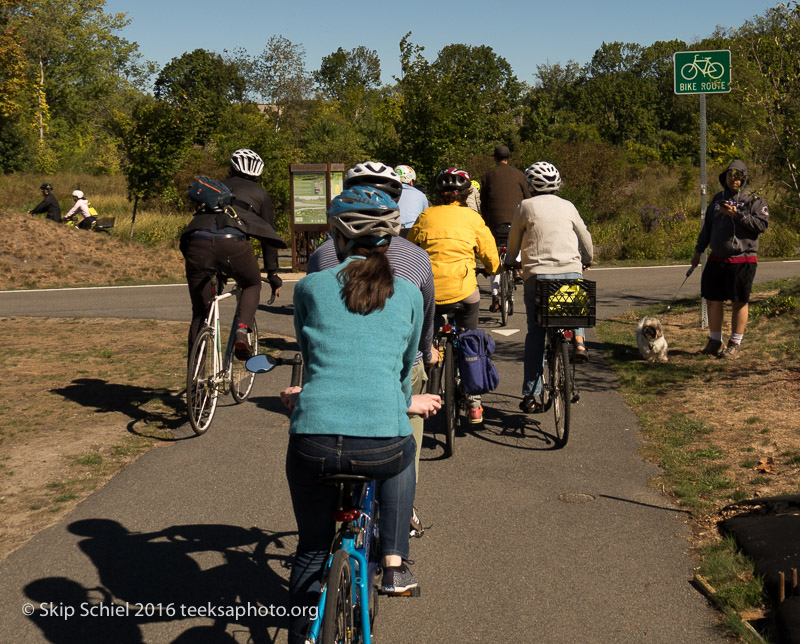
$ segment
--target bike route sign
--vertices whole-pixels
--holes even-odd
[[[709,51],[687,51],[674,53],[674,93],[679,94],[724,93],[730,92],[731,68],[731,59],[730,50],[713,50]]]

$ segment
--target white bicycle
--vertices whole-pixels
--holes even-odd
[[[216,271],[211,276],[212,298],[205,321],[194,342],[189,355],[186,395],[190,424],[197,435],[205,433],[211,424],[215,413],[219,394],[231,394],[236,403],[240,403],[247,399],[252,389],[255,374],[247,370],[243,361],[235,359],[233,350],[234,340],[234,332],[238,323],[238,316],[235,312],[225,348],[223,352],[219,304],[223,299],[236,296],[237,304],[242,290],[237,286],[228,292],[218,293],[220,278]],[[256,354],[258,351],[258,330],[254,319],[252,328],[248,335],[248,341]]]

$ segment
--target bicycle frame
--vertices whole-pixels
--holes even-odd
[[[335,536],[323,575],[323,586],[318,604],[318,611],[310,629],[306,644],[316,644],[319,640],[321,627],[323,622],[328,591],[328,575],[336,551],[344,551],[353,566],[351,574],[352,586],[352,595],[351,599],[354,610],[358,607],[360,619],[360,637],[356,637],[355,641],[365,644],[371,644],[370,596],[378,566],[377,547],[377,512],[376,481],[373,480],[365,483],[357,483],[350,481],[339,482],[341,499],[338,510],[334,514],[334,519],[341,525]]]
[[[222,337],[220,315],[220,301],[233,296],[238,297],[240,290],[238,286],[226,293],[216,294],[218,281],[214,280],[212,284],[214,294],[209,309],[209,313],[206,319],[205,326],[213,329],[215,342],[214,361],[214,380],[213,385],[220,388],[223,393],[227,393],[227,382],[226,373],[232,366],[231,358],[233,347],[234,337],[232,331],[229,335],[224,354],[222,350]],[[232,329],[236,327],[237,319],[235,314]]]

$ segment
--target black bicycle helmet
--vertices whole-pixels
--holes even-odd
[[[402,185],[398,176],[392,168],[379,162],[367,161],[356,165],[348,170],[344,182],[344,187],[348,188],[356,186],[364,186],[376,188],[384,192],[394,200],[398,199],[402,193]]]
[[[48,183],[45,183],[40,186],[40,190],[43,190],[52,191],[53,189],[52,185]]]
[[[450,167],[443,170],[437,175],[436,180],[437,189],[441,192],[454,192],[463,193],[468,191],[471,187],[471,179],[469,174],[464,170],[454,167]]]

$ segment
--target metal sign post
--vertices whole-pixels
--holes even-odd
[[[700,185],[701,203],[700,207],[701,217],[701,229],[703,224],[707,205],[707,168],[706,159],[707,149],[706,116],[706,97],[705,93],[701,93],[699,97],[700,105]],[[705,330],[708,326],[708,320],[707,303],[705,299],[701,297],[701,328]],[[701,258],[701,269],[704,270],[707,258],[707,249],[703,251]]]
[[[730,93],[731,69],[731,59],[730,50],[713,50],[711,51],[697,51],[675,52],[673,57],[674,63],[674,92],[679,95],[688,94],[699,94],[700,104],[700,165],[701,225],[703,225],[707,203],[707,175],[706,158],[707,154],[706,117],[706,93]],[[708,325],[707,302],[701,297],[701,326],[704,330]],[[706,267],[707,249],[702,254],[702,269]]]

